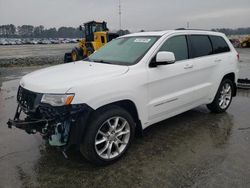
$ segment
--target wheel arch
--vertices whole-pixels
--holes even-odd
[[[232,81],[234,86],[233,95],[235,98],[237,91],[237,87],[236,82],[237,84],[235,73],[232,72],[227,74],[222,78],[222,80],[227,79],[231,80]]]
[[[102,108],[106,108],[107,106],[111,106],[113,105],[118,106],[124,109],[129,113],[130,113],[134,120],[136,124],[136,134],[139,136],[143,135],[142,134],[142,129],[143,131],[141,121],[139,117],[138,110],[135,103],[132,100],[126,99],[122,100],[121,100],[109,103],[101,106],[94,110],[98,110]]]

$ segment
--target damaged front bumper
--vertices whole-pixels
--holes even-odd
[[[52,106],[48,104],[44,104],[40,102],[42,94],[32,92],[22,88],[19,88],[17,100],[18,104],[14,118],[15,119],[10,119],[7,123],[9,128],[15,127],[24,130],[29,134],[40,133],[43,137],[45,139],[49,141],[50,145],[55,146],[63,146],[64,150],[66,150],[72,145],[80,146],[80,144],[86,124],[89,115],[93,109],[85,104],[70,105],[57,107]]]

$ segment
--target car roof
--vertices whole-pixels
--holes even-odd
[[[212,31],[204,30],[199,30],[191,29],[193,30],[185,29],[178,29],[176,30],[172,30],[158,31],[146,32],[134,33],[123,36],[124,37],[142,36],[158,36],[160,37],[165,35],[176,34],[185,34],[189,35],[193,34],[210,35],[224,36],[224,34],[222,33]]]

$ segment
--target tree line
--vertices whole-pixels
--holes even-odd
[[[7,38],[79,38],[83,37],[83,31],[80,31],[79,28],[69,27],[61,27],[57,29],[55,28],[46,28],[42,25],[38,26],[27,25],[17,26],[16,28],[16,26],[12,24],[7,24],[9,25],[0,25],[0,37]]]
[[[66,27],[64,26],[57,29],[55,28],[46,28],[42,25],[38,26],[27,25],[17,26],[16,28],[16,26],[12,24],[7,24],[9,25],[0,25],[0,37],[3,38],[80,38],[84,37],[84,32],[79,30],[79,28],[70,27]],[[221,32],[227,35],[237,35],[250,34],[250,27],[246,28],[236,28],[238,29],[222,28],[212,29],[212,31],[216,31]],[[128,30],[122,30],[118,31],[119,34],[122,35],[130,33]]]
[[[7,24],[9,25],[0,25],[0,38],[80,38],[84,37],[84,31],[80,31],[79,28],[70,27],[66,27],[64,26],[57,29],[55,28],[46,28],[42,25],[38,26],[27,25],[17,26],[16,28],[16,26],[12,24]],[[121,35],[129,34],[131,32],[127,30],[120,30],[117,32],[120,36]]]
[[[250,33],[250,27],[246,28],[239,28],[235,29],[225,28],[212,29],[212,31],[216,31],[221,32],[227,35],[249,35]]]

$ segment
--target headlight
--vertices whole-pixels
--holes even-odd
[[[51,105],[54,106],[62,106],[71,104],[72,101],[74,97],[74,94],[44,94],[41,100],[42,103],[46,103]]]

